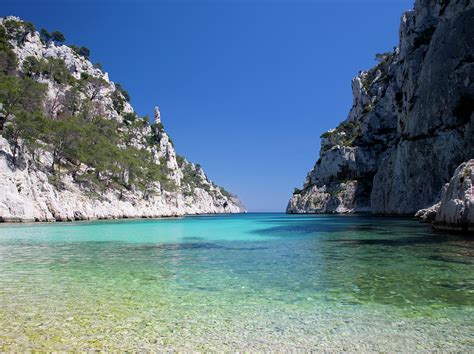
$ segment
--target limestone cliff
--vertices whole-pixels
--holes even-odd
[[[460,164],[474,157],[474,2],[466,0],[416,0],[414,9],[403,14],[400,27],[400,42],[394,51],[377,55],[378,64],[368,71],[363,71],[352,81],[353,105],[346,120],[336,128],[322,134],[320,156],[313,169],[309,172],[303,189],[295,191],[288,204],[287,213],[370,212],[384,214],[412,214],[437,202],[443,188]]]
[[[474,158],[462,164],[456,169],[454,174],[450,181],[443,188],[440,201],[429,208],[419,210],[415,216],[423,222],[432,222],[435,228],[440,229],[444,229],[474,232]]]
[[[40,221],[171,216],[202,213],[232,213],[245,211],[238,199],[210,181],[200,166],[189,162],[184,158],[176,154],[173,143],[163,128],[159,109],[155,108],[154,122],[150,124],[147,117],[139,118],[129,103],[128,93],[109,79],[108,74],[88,60],[88,49],[68,46],[34,30],[33,25],[15,17],[0,18],[0,27],[3,40],[0,50],[0,59],[2,72],[0,87],[0,134],[0,221]],[[118,151],[131,151],[136,155],[111,164],[109,170],[80,157],[94,149],[95,141],[84,149],[83,155],[60,154],[72,147],[60,145],[52,146],[53,139],[47,142],[38,140],[28,141],[27,136],[28,130],[13,126],[16,118],[20,123],[23,112],[27,120],[37,113],[58,125],[80,115],[83,122],[114,122],[112,132],[121,139],[108,146]],[[28,99],[17,113],[11,108],[23,98],[11,99],[18,89],[36,82],[43,89],[38,105],[40,113],[31,111],[29,107],[34,99]],[[148,170],[130,158],[143,155],[150,158]],[[69,130],[64,138],[65,142],[73,141]],[[140,177],[132,180],[133,173]],[[29,94],[33,91],[26,88],[25,92]]]

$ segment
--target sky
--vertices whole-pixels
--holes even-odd
[[[0,16],[15,15],[34,23],[37,29],[59,30],[66,36],[66,43],[89,47],[92,62],[100,62],[112,81],[121,83],[132,98],[131,102],[138,114],[153,116],[153,106],[159,106],[165,129],[172,138],[178,153],[203,166],[206,173],[213,181],[239,196],[249,211],[284,211],[294,187],[301,187],[308,172],[318,158],[321,134],[345,119],[352,104],[351,80],[359,71],[368,69],[375,64],[375,54],[391,50],[397,45],[400,19],[403,12],[412,8],[413,0],[278,0],[187,0],[166,1],[138,0],[44,0],[38,1],[0,0]]]

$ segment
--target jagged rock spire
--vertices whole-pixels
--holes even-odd
[[[156,123],[160,123],[161,121],[160,110],[158,106],[155,106],[154,111],[154,122]]]

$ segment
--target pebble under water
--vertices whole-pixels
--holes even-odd
[[[262,213],[258,214],[186,217],[177,219],[104,221],[71,223],[0,225],[0,350],[228,350],[311,350],[412,351],[434,350],[474,351],[474,238],[435,231],[410,219],[363,216],[329,216]]]

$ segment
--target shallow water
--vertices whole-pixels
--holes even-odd
[[[0,225],[0,350],[48,349],[52,350],[105,349],[232,350],[283,350],[288,349],[409,351],[416,350],[474,350],[474,238],[433,232],[430,227],[408,219],[359,216],[308,216],[277,214],[249,214],[243,215],[190,217],[179,219],[86,222],[62,224]]]

